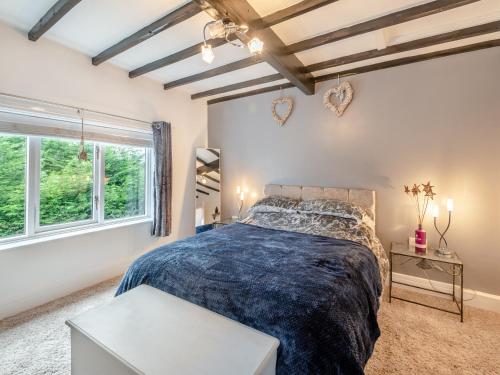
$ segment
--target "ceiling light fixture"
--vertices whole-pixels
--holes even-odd
[[[264,44],[259,38],[255,37],[249,41],[247,45],[249,49],[249,50],[252,55],[259,54],[262,52]]]
[[[208,22],[204,27],[203,32],[204,43],[202,46],[202,59],[209,64],[213,62],[215,56],[211,44],[206,42],[212,39],[223,38],[231,45],[241,48],[245,46],[238,38],[231,37],[235,34],[246,34],[249,29],[247,25],[238,25],[226,19],[222,19],[220,20]],[[264,43],[256,37],[254,37],[248,42],[247,46],[252,54],[258,54],[262,52]]]
[[[202,58],[206,63],[211,64],[213,61],[215,56],[211,45],[205,42],[203,46],[202,47]]]

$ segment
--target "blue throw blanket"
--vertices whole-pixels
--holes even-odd
[[[237,223],[163,246],[142,256],[133,263],[124,277],[116,294],[121,294],[141,284],[147,284],[218,313],[280,339],[277,363],[277,374],[285,375],[302,374],[364,374],[363,369],[373,350],[374,344],[380,333],[376,318],[382,288],[376,258],[368,248],[354,242],[307,234],[268,229]]]

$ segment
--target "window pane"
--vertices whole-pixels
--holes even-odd
[[[40,196],[40,225],[59,224],[91,219],[93,218],[93,144],[86,144],[85,148],[88,155],[88,161],[78,160],[79,141],[56,140],[43,138],[41,144]]]
[[[6,136],[0,135],[0,237],[4,237],[23,234],[25,226],[25,202],[26,150],[27,144],[26,137],[16,136]]]
[[[104,210],[105,219],[112,219],[143,215],[145,214],[145,149],[141,148],[124,146],[105,146],[105,187]]]

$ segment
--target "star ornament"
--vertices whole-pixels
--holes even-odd
[[[435,187],[431,185],[430,181],[429,180],[427,184],[422,184],[423,190],[426,194],[432,193],[432,188]]]
[[[433,200],[433,197],[437,194],[433,192],[432,189],[425,193],[425,196],[428,197],[432,200]]]
[[[411,190],[411,194],[412,192],[413,196],[417,196],[421,191],[419,187],[415,183],[412,189]]]
[[[404,191],[406,194],[410,194],[410,190],[408,186],[406,185],[404,185]]]

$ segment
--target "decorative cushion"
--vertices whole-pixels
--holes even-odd
[[[266,197],[258,201],[249,209],[249,213],[262,212],[296,212],[296,209],[299,203],[298,199],[276,196],[269,196],[271,197]]]
[[[368,211],[356,204],[348,202],[332,199],[314,199],[302,201],[296,207],[297,211],[304,212],[335,216],[355,220],[358,222],[362,222],[373,228],[374,227],[373,218]]]

